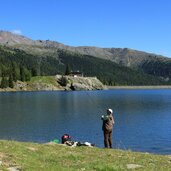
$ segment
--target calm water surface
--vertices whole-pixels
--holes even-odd
[[[103,91],[86,91],[64,92],[28,92],[6,93],[0,93],[0,139],[27,141],[40,142],[42,143],[50,141],[56,138],[59,139],[65,132],[71,135],[73,140],[78,141],[87,141],[95,144],[99,147],[103,147],[103,136],[101,127],[102,123],[100,117],[105,113],[107,108],[112,108],[114,111],[115,123],[113,135],[114,148],[129,149],[137,151],[149,152],[163,154],[171,154],[171,90],[107,90]]]

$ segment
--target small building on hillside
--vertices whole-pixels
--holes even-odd
[[[78,70],[79,71],[71,71],[69,75],[69,76],[78,77],[83,77],[83,73]]]

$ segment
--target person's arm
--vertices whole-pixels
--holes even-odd
[[[112,124],[114,124],[115,123],[114,118],[112,115]]]
[[[101,119],[104,121],[110,120],[109,119],[110,117],[106,115],[102,115]]]

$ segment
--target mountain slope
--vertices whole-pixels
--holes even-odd
[[[33,54],[38,54],[42,55],[44,54],[53,53],[56,49],[65,50],[80,54],[93,56],[104,59],[110,60],[119,64],[130,67],[135,67],[139,66],[143,62],[147,60],[154,61],[161,59],[163,60],[167,60],[168,58],[162,56],[144,52],[139,51],[126,48],[103,48],[93,47],[83,46],[77,47],[67,46],[63,44],[54,41],[44,40],[46,41],[41,40],[37,40],[35,41],[30,39],[23,36],[13,34],[9,32],[0,31],[0,44],[2,44],[8,46],[16,47],[18,48],[26,51]]]
[[[12,50],[19,49],[27,54],[38,57],[44,61],[51,60],[50,58],[59,62],[63,59],[59,59],[59,55],[61,51],[66,52],[73,56],[82,56],[82,60],[88,56],[95,57],[103,60],[104,64],[107,60],[114,67],[117,63],[119,67],[120,66],[125,66],[130,68],[136,72],[146,75],[147,74],[152,76],[159,77],[157,79],[161,80],[162,82],[170,84],[171,76],[171,59],[163,56],[153,54],[130,49],[126,48],[122,49],[123,48],[106,48],[90,47],[86,46],[78,47],[67,46],[63,44],[54,41],[44,40],[32,40],[23,36],[13,34],[9,32],[0,31],[0,44],[4,46],[8,47]],[[63,68],[62,71],[64,70],[64,62],[59,65]],[[109,76],[112,77],[110,71],[107,71]],[[95,58],[89,58],[90,61]],[[69,55],[67,58],[69,59]],[[50,70],[50,65],[49,68]]]

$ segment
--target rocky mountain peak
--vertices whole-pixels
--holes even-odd
[[[12,46],[12,45],[21,44],[29,45],[34,44],[34,41],[24,36],[20,35],[5,31],[0,31],[0,44]]]

